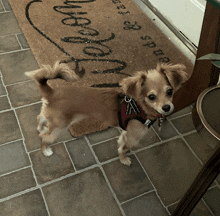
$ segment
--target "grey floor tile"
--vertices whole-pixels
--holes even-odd
[[[3,6],[0,0],[0,12],[4,12],[5,11]]]
[[[63,143],[52,146],[54,147],[53,148],[53,155],[49,157],[44,156],[40,150],[30,153],[31,161],[32,159],[33,168],[39,184],[42,184],[68,174],[74,172],[74,169]]]
[[[11,108],[11,107],[9,103],[7,96],[4,96],[0,97],[0,111],[6,110]]]
[[[146,192],[153,190],[153,187],[150,182],[148,178],[142,169],[140,165],[134,155],[128,156],[130,157],[132,161],[131,167],[121,164],[119,160],[103,165],[103,168],[110,183],[118,198],[120,202],[123,202],[135,197]]]
[[[189,135],[185,136],[184,137],[187,142],[196,154],[202,161],[204,163],[206,163],[210,157],[214,154],[215,151],[219,148],[220,144],[215,143],[211,142],[208,142],[201,137],[197,132],[196,132]]]
[[[5,95],[7,94],[4,86],[3,85],[1,78],[0,76],[0,96]]]
[[[36,182],[35,182],[31,168],[26,168],[1,177],[0,178],[0,186],[1,184],[0,191],[0,199],[1,199],[19,192],[36,186]]]
[[[0,69],[2,73],[5,85],[13,84],[19,82],[30,80],[30,78],[24,75],[25,72],[32,71],[38,69],[39,67],[31,51],[32,50],[23,50],[25,51],[20,51],[7,54],[0,55]]]
[[[171,120],[174,125],[181,134],[182,134],[195,130],[195,129],[192,119],[192,115],[190,114],[185,116],[172,120]]]
[[[42,106],[41,103],[39,104],[32,105],[25,107],[16,109],[16,110],[23,134],[25,139],[25,143],[28,151],[32,151],[40,148],[41,142],[37,129],[38,122],[37,121],[37,116],[39,115],[41,107]],[[56,140],[55,139],[56,144],[58,142],[69,140],[73,138],[68,130],[66,133],[62,135]]]
[[[110,140],[109,140],[105,142],[92,146],[93,149],[100,162],[103,162],[113,158],[118,157],[118,151],[117,153],[118,146],[117,142],[118,138]]]
[[[182,139],[176,139],[157,146],[140,152],[137,155],[152,182],[156,188],[158,193],[165,205],[169,205],[181,199],[201,169],[201,165],[185,144]]]
[[[0,114],[0,132],[1,136],[0,141],[0,145],[4,143],[19,139],[23,138],[22,137],[17,120],[13,111],[9,111],[1,113]]]
[[[6,10],[7,11],[11,11],[12,10],[11,5],[10,5],[8,0],[2,0],[2,2],[4,6],[4,7]]]
[[[132,148],[132,150],[135,150],[140,149],[144,147],[146,147],[150,145],[154,144],[158,142],[160,142],[160,140],[156,133],[154,132],[153,127],[151,127],[148,132],[140,141],[138,145]]]
[[[207,191],[203,197],[204,200],[214,214],[216,216],[220,216],[220,188],[216,187],[213,188]]]
[[[108,186],[102,173],[98,167],[93,169],[65,179],[42,188],[51,215],[56,216],[74,216],[72,215],[81,216],[121,216],[122,214]]]
[[[77,170],[79,170],[90,166],[96,164],[96,161],[87,143],[84,138],[80,138],[80,139],[73,140],[66,143],[66,146],[68,150],[72,160]]]
[[[28,81],[30,82],[26,82],[13,85],[7,86],[8,93],[13,107],[17,107],[40,101],[41,99],[41,97],[36,85],[37,84],[33,81]]]
[[[37,116],[40,112],[41,104],[37,104],[17,109],[16,110],[17,115],[21,126],[21,129],[25,139],[25,144],[27,148],[28,151],[32,151],[36,149],[39,149],[41,144],[41,140],[38,133],[37,128]]]
[[[152,192],[145,195],[141,196],[122,205],[122,209],[123,208],[126,215],[127,216],[167,216],[169,215],[166,210],[161,203],[155,192]]]
[[[183,115],[188,114],[192,112],[192,108],[190,105],[174,113],[167,118],[171,119],[182,116]]]
[[[191,216],[213,216],[206,205],[201,199],[200,201],[193,210],[190,215]],[[172,205],[168,208],[168,209],[170,213],[173,213],[178,204],[179,203]]]
[[[174,137],[178,135],[174,128],[173,127],[169,122],[169,121],[166,120],[162,123],[161,130],[159,130],[158,124],[156,121],[153,125],[153,127],[161,139],[164,140]]]
[[[17,141],[15,142],[0,146],[0,175],[3,174],[25,167],[30,165],[30,162],[26,152],[25,151],[23,144],[23,141]]]
[[[219,174],[216,179],[219,185],[220,185],[220,174]]]
[[[91,144],[96,144],[96,143],[104,141],[108,139],[113,138],[120,135],[120,134],[117,128],[112,128],[102,131],[94,133],[87,135],[87,137],[89,140]]]
[[[16,19],[14,14],[12,13],[14,12],[8,12],[6,13],[0,13],[0,18],[1,22],[0,23],[0,27],[1,31],[0,32],[0,36],[2,36],[12,34],[21,33],[21,30]]]
[[[25,49],[30,48],[28,43],[23,33],[19,34],[17,34],[17,37],[21,45],[22,49]]]
[[[11,51],[20,50],[21,48],[19,44],[15,35],[7,35],[9,36],[4,36],[0,37],[0,53],[10,52]]]
[[[35,190],[25,194],[24,194],[14,198],[1,203],[0,204],[0,211],[2,216],[48,216],[48,214],[42,197],[41,193],[39,189]]]

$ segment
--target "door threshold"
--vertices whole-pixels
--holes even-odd
[[[194,65],[196,58],[197,48],[195,44],[194,44],[180,31],[171,24],[148,0],[133,0],[142,10],[155,24],[175,45]]]

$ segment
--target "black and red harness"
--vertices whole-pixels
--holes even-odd
[[[149,128],[153,125],[156,120],[158,119],[158,123],[160,127],[160,125],[164,119],[164,118],[160,113],[157,118],[152,120],[148,119],[147,114],[139,107],[138,106],[135,100],[127,95],[121,94],[119,94],[118,97],[118,112],[119,124],[122,129],[126,130],[127,126],[129,121],[134,119],[138,120]]]

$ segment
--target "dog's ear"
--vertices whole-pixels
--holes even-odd
[[[186,82],[189,78],[188,74],[185,72],[186,68],[184,65],[180,64],[173,65],[169,64],[158,64],[156,69],[166,75],[167,78],[169,82],[174,89],[174,90],[178,90],[180,87],[182,83]]]
[[[125,78],[119,83],[122,88],[123,92],[128,95],[132,97],[137,99],[140,96],[142,88],[144,85],[146,81],[146,72],[138,72],[133,75],[133,76],[126,78]]]

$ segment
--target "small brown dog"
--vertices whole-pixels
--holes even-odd
[[[110,127],[121,126],[124,130],[118,140],[118,152],[121,163],[127,165],[131,164],[130,158],[126,157],[126,152],[134,146],[138,144],[140,139],[145,135],[149,128],[143,124],[146,119],[153,121],[162,115],[169,115],[174,109],[172,102],[173,95],[188,78],[183,65],[158,64],[156,69],[136,73],[132,76],[124,79],[120,82],[121,87],[122,99],[118,103],[119,92],[111,88],[102,89],[98,88],[80,86],[73,82],[69,85],[62,85],[57,88],[52,85],[53,79],[59,78],[68,81],[73,81],[78,79],[74,72],[65,64],[60,64],[57,62],[53,68],[49,66],[45,66],[41,69],[31,72],[24,73],[35,80],[42,96],[43,103],[41,112],[38,116],[38,127],[39,135],[42,139],[41,146],[42,151],[45,156],[49,156],[53,154],[52,149],[46,145],[53,143],[56,138],[72,124],[80,121],[85,118],[91,117],[100,120]],[[135,113],[138,116],[130,116]],[[122,113],[125,108],[126,113]]]

